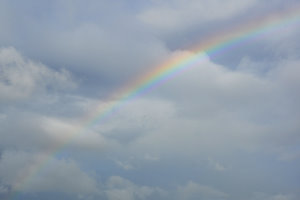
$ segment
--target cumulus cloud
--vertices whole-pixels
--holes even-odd
[[[0,123],[2,128],[0,132],[1,138],[0,146],[3,148],[24,150],[47,151],[52,151],[67,144],[74,150],[102,150],[109,142],[99,134],[89,130],[85,130],[83,125],[78,124],[78,122],[73,122],[62,119],[18,111],[17,113],[11,113],[1,120]]]
[[[71,195],[83,195],[88,197],[90,195],[98,195],[99,193],[98,183],[89,175],[81,170],[76,163],[70,160],[59,160],[49,155],[38,153],[32,153],[17,151],[5,151],[2,155],[0,162],[0,176],[2,187],[9,186],[9,192],[14,192],[33,193],[54,192]]]
[[[3,101],[11,101],[29,98],[33,94],[36,92],[42,92],[48,89],[58,90],[68,88],[73,88],[75,85],[71,78],[69,73],[65,70],[55,71],[38,62],[36,62],[22,56],[17,50],[12,47],[7,48],[0,48],[0,91],[1,89],[0,100]]]
[[[13,197],[15,192],[20,192],[24,195],[41,194],[47,194],[51,196],[51,193],[55,192],[56,196],[68,199],[100,199],[115,200],[119,199],[126,200],[133,200],[152,199],[156,197],[160,198],[167,193],[163,190],[157,187],[139,186],[124,178],[117,176],[112,176],[108,178],[106,182],[102,183],[94,179],[91,175],[81,170],[77,163],[68,159],[58,159],[50,155],[39,153],[33,153],[18,151],[4,151],[1,157],[0,164],[0,197],[9,194]]]
[[[121,103],[121,109],[109,116],[104,120],[104,124],[101,120],[100,122],[94,126],[94,130],[109,138],[116,140],[123,144],[127,144],[132,142],[141,137],[150,131],[161,127],[165,121],[174,114],[175,110],[174,106],[171,101],[166,101],[162,99],[154,98],[138,98],[140,99],[135,99],[129,102],[122,102],[111,101],[117,104]],[[100,102],[98,106],[101,105],[105,105],[106,102]],[[112,103],[110,101],[107,103]]]
[[[268,194],[260,192],[258,192],[253,194],[254,197],[250,198],[252,200],[259,200],[263,199],[270,200],[294,200],[295,198],[295,196],[291,194]]]
[[[224,142],[230,138],[231,142],[239,138],[243,141],[247,137],[247,143],[253,139],[255,144],[259,144],[255,140],[264,135],[274,136],[274,132],[278,132],[278,128],[287,128],[292,135],[298,126],[294,119],[299,119],[299,115],[292,111],[299,108],[299,104],[293,100],[298,98],[295,88],[299,88],[297,78],[297,70],[296,65],[286,61],[282,61],[275,66],[265,75],[254,74],[238,70],[230,70],[223,66],[214,63],[207,59],[203,59],[199,63],[158,89],[158,93],[165,96],[175,102],[175,107],[180,108],[176,111],[183,115],[188,115],[189,130],[193,127],[192,122],[194,119],[195,131],[199,137],[202,131],[211,133],[222,131],[212,124],[216,124],[223,127],[223,134],[216,137],[222,137],[221,141]],[[288,114],[295,113],[290,117],[294,120],[285,120]],[[179,127],[167,132],[175,132],[181,128]],[[227,135],[223,138],[227,128],[230,135]],[[209,135],[206,135],[204,140],[208,139]],[[272,121],[276,122],[278,126],[275,126]],[[177,124],[181,122],[174,122],[171,124]],[[209,145],[213,141],[207,141]],[[269,119],[272,115],[272,120]],[[210,120],[212,123],[210,127]],[[258,122],[264,122],[263,124]]]
[[[14,22],[14,26],[21,27],[21,31],[14,31],[14,27],[9,26],[5,23],[0,23],[1,29],[6,30],[8,37],[0,37],[0,42],[4,43],[12,38],[12,45],[26,53],[25,55],[31,58],[37,58],[47,65],[52,66],[65,68],[77,75],[83,84],[87,84],[97,90],[96,94],[104,93],[108,88],[108,86],[114,86],[123,83],[134,76],[139,72],[148,68],[167,56],[169,51],[165,46],[164,42],[159,40],[154,36],[137,20],[135,16],[126,11],[127,4],[120,3],[116,4],[104,1],[92,1],[88,4],[81,1],[65,2],[54,1],[43,4],[44,3],[35,2],[40,9],[34,9],[24,4],[16,8],[17,12],[10,11],[9,16],[4,14],[3,18]],[[3,6],[6,10],[10,10],[13,3],[6,1]],[[36,18],[43,13],[48,13],[47,17]],[[25,38],[21,41],[15,40],[15,36]],[[25,24],[29,24],[33,28],[28,29]],[[119,15],[111,14],[118,11]],[[122,73],[115,73],[121,69]],[[83,13],[90,13],[84,16]],[[50,23],[53,19],[54,24]]]
[[[222,164],[211,158],[208,159],[209,163],[209,166],[213,168],[214,170],[219,171],[221,172],[226,170],[226,166],[225,168]]]
[[[156,194],[156,198],[160,198],[166,194],[165,191],[159,188],[154,188],[146,186],[139,186],[135,184],[130,181],[118,176],[113,176],[108,179],[108,180],[106,184],[107,189],[105,191],[108,200],[137,200],[154,199]]]
[[[139,162],[143,162],[144,156],[150,154],[160,158],[159,163],[176,155],[176,158],[194,157],[199,163],[204,162],[215,171],[221,171],[226,172],[230,166],[230,171],[235,170],[231,156],[242,152],[253,153],[270,153],[277,158],[281,158],[284,152],[288,154],[294,152],[298,143],[298,112],[292,112],[299,108],[299,102],[292,101],[292,94],[288,94],[286,87],[297,87],[297,84],[290,84],[284,81],[285,73],[276,73],[279,69],[296,70],[285,62],[276,66],[266,74],[257,74],[242,70],[230,70],[223,66],[211,62],[208,58],[204,58],[201,62],[184,72],[156,90],[154,94],[164,100],[156,101],[142,101],[141,107],[133,100],[129,106],[124,108],[120,112],[124,119],[119,125],[114,125],[115,119],[107,122],[113,127],[133,127],[127,131],[134,130],[138,137],[130,137],[130,142],[124,143],[128,153],[120,150],[122,156],[136,155]],[[126,129],[116,132],[111,129],[106,134],[114,134],[113,138],[122,138],[122,134],[126,134]],[[168,112],[162,108],[155,110],[156,105],[160,105],[160,101],[165,102],[171,106]],[[139,127],[144,121],[155,124],[156,128],[146,127]],[[127,164],[133,166],[137,165],[138,161],[125,158]],[[157,116],[164,116],[157,122],[148,120]],[[216,156],[216,160],[206,160],[207,156]],[[141,119],[146,113],[147,119]],[[221,161],[228,159],[225,165]],[[147,112],[148,108],[154,112]],[[136,124],[131,122],[140,121]],[[133,113],[142,113],[137,115]]]
[[[194,52],[185,49],[185,37],[193,45],[206,34],[222,32],[224,26],[229,32],[234,25],[247,22],[249,18],[268,15],[292,5],[298,0],[272,0],[264,3],[254,0],[238,1],[234,0],[192,1],[173,0],[167,1],[117,1],[118,3],[107,1],[54,1],[49,2],[33,1],[25,3],[5,0],[0,2],[0,46],[0,104],[0,199],[6,198],[12,191],[19,191],[19,199],[145,199],[205,199],[298,200],[299,178],[299,122],[299,45],[297,27],[281,30],[269,37],[265,35],[225,51],[219,56],[227,58],[227,62],[202,54],[194,65],[187,68],[142,97],[128,101],[107,117],[101,118],[101,108],[122,101],[112,87],[124,88],[125,83],[168,57],[195,56]],[[50,161],[27,181],[28,175],[33,174],[46,159]],[[56,155],[50,154],[62,147]],[[264,193],[254,194],[256,190]]]
[[[113,25],[108,27],[104,27],[96,23],[91,23],[79,25],[75,30],[63,30],[48,36],[47,44],[48,48],[47,51],[51,53],[45,55],[48,62],[67,66],[69,69],[93,78],[100,77],[103,82],[113,84],[111,80],[118,81],[126,81],[134,75],[138,70],[145,69],[168,54],[168,49],[165,48],[163,43],[155,38],[151,37],[147,37],[133,29],[120,30],[120,27]],[[120,69],[124,69],[122,75],[115,72]],[[122,34],[126,34],[126,40],[123,39]],[[89,80],[83,78],[83,81],[88,82]],[[123,22],[130,26],[129,22]],[[131,47],[129,52],[128,49],[129,45]],[[83,71],[82,66],[85,66]],[[125,20],[125,18],[119,20]]]
[[[187,200],[206,199],[214,200],[214,199],[218,200],[223,199],[228,199],[228,194],[227,194],[216,189],[208,186],[198,184],[192,181],[190,181],[184,186],[178,188],[178,195],[179,195],[178,199]]]
[[[207,58],[201,57],[199,63],[184,72],[157,90],[156,95],[164,96],[166,100],[172,102],[174,111],[161,120],[160,127],[149,132],[144,137],[140,137],[134,145],[141,145],[140,148],[157,146],[154,151],[158,150],[165,153],[169,151],[171,154],[178,151],[190,154],[198,153],[193,150],[197,147],[199,149],[207,149],[213,142],[219,148],[225,147],[226,149],[234,143],[241,147],[247,148],[242,141],[247,141],[247,145],[254,139],[253,143],[257,139],[253,133],[259,131],[264,132],[266,128],[248,120],[253,116],[261,115],[258,113],[251,113],[252,108],[260,103],[261,107],[268,106],[264,102],[269,96],[275,92],[273,84],[271,81],[249,74],[236,71],[232,71],[213,63]],[[158,110],[155,115],[160,113],[165,114],[163,110]],[[154,105],[158,104],[149,102],[149,106]],[[247,116],[241,117],[246,111]],[[164,143],[168,143],[167,147]],[[186,54],[189,52],[182,52]]]
[[[154,1],[152,7],[148,8],[139,15],[139,17],[144,23],[148,24],[153,28],[159,32],[164,34],[172,32],[182,31],[197,25],[213,20],[223,20],[237,15],[241,13],[248,8],[252,6],[257,1],[253,0],[249,0],[240,2],[230,0],[225,2],[217,0],[209,1],[196,1],[192,0],[188,1],[178,0],[167,1]]]

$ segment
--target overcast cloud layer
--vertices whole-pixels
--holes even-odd
[[[116,91],[142,74],[170,57],[195,54],[190,47],[222,30],[229,30],[239,24],[244,24],[257,17],[267,16],[298,5],[298,0],[243,1],[235,0],[203,0],[97,1],[37,1],[0,0],[0,199],[11,200],[72,200],[76,199],[99,200],[296,200],[300,199],[300,42],[300,22],[239,44],[217,56],[204,55],[198,63],[147,93],[130,101],[104,120],[87,126],[86,120],[97,108],[118,100]]]

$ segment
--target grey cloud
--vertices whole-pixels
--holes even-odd
[[[152,199],[166,195],[166,192],[160,188],[144,186],[139,186],[128,180],[118,176],[112,176],[103,184],[96,180],[89,174],[81,170],[76,162],[67,159],[58,159],[46,154],[38,153],[33,153],[18,151],[5,151],[2,156],[0,162],[0,185],[1,191],[0,195],[9,194],[13,197],[13,193],[19,192],[23,195],[27,196],[32,194],[39,195],[47,194],[51,196],[51,193],[60,194],[58,197],[63,197],[67,199],[99,199],[97,198],[112,200],[123,199],[133,200]]]
[[[98,133],[88,130],[83,130],[79,123],[75,122],[69,122],[65,120],[57,118],[19,111],[15,113],[9,113],[1,119],[0,123],[2,128],[0,132],[1,138],[0,147],[10,149],[42,151],[43,152],[52,151],[61,146],[61,147],[69,143],[68,147],[74,150],[102,150],[106,147],[110,146],[108,141]]]
[[[297,88],[297,84],[288,82],[298,78],[285,82],[285,73],[276,71],[284,69],[297,76],[297,69],[286,64],[280,64],[271,71],[265,75],[260,75],[241,70],[236,71],[227,69],[223,66],[215,64],[208,60],[203,60],[200,64],[186,71],[157,90],[154,94],[163,98],[171,106],[170,112],[161,108],[155,111],[155,107],[160,104],[159,101],[144,101],[140,109],[134,100],[130,105],[119,112],[123,115],[121,124],[117,122],[115,117],[104,126],[123,127],[122,131],[110,128],[106,135],[112,134],[114,138],[122,138],[127,131],[125,127],[130,127],[129,134],[133,129],[138,137],[134,137],[128,145],[129,155],[135,155],[142,160],[146,154],[152,154],[156,156],[165,158],[175,154],[179,157],[192,156],[207,159],[207,154],[220,156],[231,154],[237,151],[256,152],[268,152],[274,154],[279,158],[286,154],[294,152],[293,148],[289,149],[291,145],[295,147],[299,143],[297,131],[299,127],[298,123],[299,117],[298,113],[299,103],[293,100],[292,95],[288,93],[287,87]],[[144,123],[154,123],[156,128],[139,126]],[[217,171],[225,168],[217,162],[213,165]],[[158,122],[149,120],[164,115]],[[147,107],[156,112],[147,112]],[[128,163],[134,165],[135,161]],[[144,114],[148,117],[143,119]],[[131,122],[140,121],[136,124]],[[136,112],[141,113],[135,116]],[[297,92],[292,93],[297,96]],[[277,151],[278,147],[282,150]]]
[[[229,195],[214,188],[207,186],[198,184],[192,181],[190,181],[184,186],[178,188],[178,199],[187,200],[206,199],[211,200],[215,200],[213,199],[219,200],[224,199],[224,200],[229,198]]]
[[[146,10],[139,15],[140,19],[145,23],[151,26],[161,34],[167,35],[171,32],[172,33],[185,30],[192,27],[208,21],[215,20],[230,18],[246,10],[253,5],[257,1],[253,0],[249,0],[240,2],[232,1],[226,1],[226,4],[222,1],[217,0],[211,1],[189,1],[176,0],[167,2],[163,1],[155,1],[154,5]]]
[[[74,88],[75,84],[71,79],[70,75],[66,70],[59,71],[55,71],[48,68],[42,64],[23,57],[20,53],[10,46],[9,48],[0,48],[0,85],[1,93],[0,100],[5,101],[24,99],[28,99],[36,92],[43,92],[49,88],[56,89]]]
[[[159,195],[156,198],[158,197],[159,199],[167,193],[163,190],[159,188],[153,188],[146,186],[140,186],[136,185],[130,181],[118,176],[113,176],[111,177],[110,177],[106,184],[107,188],[105,192],[108,199],[109,200],[138,200],[151,199],[155,199],[155,195]]]
[[[209,166],[213,168],[214,170],[222,172],[223,171],[227,170],[227,168],[217,161],[211,158],[208,159],[209,163]]]
[[[55,64],[66,66],[72,70],[92,76],[95,73],[102,79],[106,81],[112,79],[116,81],[120,79],[124,81],[124,77],[127,78],[132,77],[132,73],[147,68],[152,61],[167,55],[168,51],[163,45],[163,44],[153,38],[144,36],[129,29],[125,31],[129,33],[122,33],[119,28],[109,27],[102,27],[98,24],[91,23],[80,25],[74,30],[63,31],[49,36],[46,44],[48,53],[45,55],[47,60],[49,61],[54,58]],[[121,69],[124,69],[121,77],[117,74],[115,72]],[[120,34],[127,34],[127,37]],[[130,50],[127,49],[131,46]]]
[[[175,112],[164,121],[159,129],[154,130],[151,134],[147,134],[144,139],[142,136],[138,142],[152,143],[156,144],[168,140],[167,138],[173,138],[171,143],[176,142],[173,150],[177,149],[176,144],[188,145],[183,149],[188,150],[193,144],[199,148],[203,147],[208,148],[206,144],[210,144],[217,140],[214,138],[218,137],[220,142],[218,146],[223,146],[220,144],[231,144],[233,140],[247,141],[248,145],[252,139],[256,140],[255,135],[251,132],[265,132],[266,128],[248,119],[262,114],[249,112],[258,104],[264,108],[269,109],[269,104],[263,102],[267,99],[270,94],[275,94],[274,86],[271,81],[254,76],[250,74],[232,71],[212,63],[208,60],[203,60],[197,65],[181,74],[181,76],[176,78],[157,90],[157,95],[164,96],[169,100],[174,102]],[[199,140],[188,140],[194,137],[199,137]],[[205,133],[210,132],[210,137]],[[241,144],[239,141],[234,143]],[[246,116],[240,117],[246,113]],[[219,135],[221,131],[223,134]],[[165,146],[160,144],[161,147]]]
[[[99,120],[99,123],[94,126],[94,130],[109,138],[116,140],[124,144],[127,144],[133,142],[137,139],[148,133],[149,131],[159,129],[168,118],[173,116],[175,111],[174,105],[169,101],[164,101],[163,99],[155,98],[141,98],[126,102],[111,102],[125,104],[121,106],[121,109],[109,116],[105,119],[103,121]],[[108,102],[101,102],[98,106],[104,105]],[[110,101],[107,103],[111,103]]]
[[[5,151],[0,161],[0,169],[1,184],[11,186],[10,192],[37,193],[53,191],[52,192],[64,193],[72,195],[76,194],[88,196],[91,195],[96,195],[100,194],[97,182],[87,174],[80,169],[75,162],[66,160],[59,160],[48,155],[37,153],[37,154],[18,151]],[[47,167],[43,164],[47,162]]]
[[[4,4],[11,9],[17,9],[16,13],[12,11],[9,16],[5,15],[4,18],[12,18],[13,26],[22,27],[20,32],[15,32],[11,26],[6,27],[4,24],[2,28],[11,32],[11,42],[10,44],[21,50],[27,56],[34,59],[40,60],[44,63],[54,68],[58,68],[63,67],[69,70],[90,87],[98,86],[92,89],[96,89],[98,95],[105,91],[109,85],[111,86],[123,83],[142,71],[150,67],[168,55],[169,51],[165,46],[163,41],[159,40],[154,36],[133,16],[125,11],[121,3],[117,5],[109,2],[104,2],[95,1],[88,4],[78,1],[72,1],[61,3],[58,2],[50,3],[51,11],[46,11],[44,4],[40,5],[40,10],[35,10],[27,6],[14,7],[10,8],[11,3],[7,2]],[[18,40],[19,34],[25,39],[21,41]],[[117,10],[120,10],[118,15],[111,14]],[[50,15],[43,15],[44,10]],[[39,18],[34,15],[42,15],[44,16]],[[25,25],[31,26],[29,30]],[[4,37],[3,41],[8,41]],[[121,69],[122,73],[116,73],[120,71]],[[22,18],[23,15],[27,16]]]
[[[184,47],[194,47],[202,41],[210,40],[213,37],[218,37],[227,32],[233,31],[236,26],[251,24],[265,17],[279,16],[282,13],[289,13],[287,10],[298,7],[298,2],[294,0],[290,0],[286,3],[276,0],[272,0],[267,2],[263,1],[245,1],[237,3],[236,1],[211,1],[207,2],[201,1],[156,1],[140,13],[140,19],[163,40],[170,49],[180,49]],[[263,61],[267,60],[272,61],[285,57],[298,57],[299,46],[298,37],[299,27],[297,22],[293,24],[285,23],[266,34],[257,36],[248,41],[244,41],[242,45],[233,45],[233,47],[217,55],[213,55],[213,60],[224,65],[229,68],[235,68],[245,55],[249,56],[253,59]]]
[[[264,199],[269,200],[294,200],[295,198],[296,197],[292,194],[266,194],[261,192],[257,192],[252,195],[255,197],[250,197],[251,200],[260,200]]]
[[[0,2],[0,50],[0,149],[2,156],[0,163],[0,199],[5,197],[18,183],[26,173],[35,168],[40,161],[48,158],[46,154],[64,146],[42,173],[32,177],[32,184],[20,191],[20,199],[179,199],[216,199],[293,200],[298,199],[299,179],[297,175],[299,170],[299,87],[298,30],[296,26],[254,39],[222,53],[224,60],[203,56],[196,65],[184,71],[143,96],[129,101],[107,118],[93,121],[93,126],[89,122],[101,114],[100,109],[118,102],[118,93],[111,88],[124,88],[125,83],[168,57],[194,54],[183,48],[223,29],[229,30],[235,24],[244,23],[257,16],[264,16],[294,5],[297,0],[245,1],[156,1],[113,1],[52,1],[47,2],[35,1],[21,2],[4,0]],[[253,194],[261,190],[263,194]]]

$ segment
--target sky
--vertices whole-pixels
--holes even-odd
[[[0,199],[9,200],[218,200],[300,200],[300,22],[300,0],[154,0],[63,0],[30,0],[26,1],[10,0],[0,0]],[[174,67],[185,61],[192,61],[173,73],[167,73],[147,88],[137,90],[159,75],[147,77],[155,69],[160,69],[169,62]],[[298,18],[289,24],[291,13]],[[272,27],[256,34],[252,31]],[[244,36],[236,41],[236,32]],[[208,50],[219,46],[217,53]],[[209,41],[208,46],[200,49],[201,45]]]

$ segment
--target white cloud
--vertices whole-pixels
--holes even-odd
[[[3,151],[0,162],[0,195],[16,192],[20,192],[23,194],[33,194],[37,195],[49,192],[52,193],[66,195],[77,199],[92,199],[125,200],[136,200],[151,199],[156,196],[161,197],[166,195],[165,191],[157,187],[139,186],[128,180],[118,176],[111,176],[105,183],[101,183],[85,172],[81,170],[76,162],[68,159],[58,159],[48,154],[17,151]]]
[[[226,170],[227,168],[223,165],[215,160],[211,158],[208,159],[208,160],[210,167],[212,167],[214,170],[219,171],[221,172]]]
[[[222,27],[230,29],[231,25],[241,23],[244,18],[255,18],[257,13],[263,14],[282,9],[280,5],[291,6],[295,0],[263,2],[254,0],[238,1],[234,0],[222,1],[187,0],[118,2],[101,1],[63,1],[40,2],[33,6],[29,3],[14,5],[14,1],[0,1],[0,43],[17,47],[0,48],[0,103],[5,102],[0,108],[0,151],[4,152],[0,164],[0,199],[13,187],[34,194],[36,199],[45,199],[39,192],[43,191],[55,195],[59,192],[78,195],[71,198],[94,199],[149,199],[196,199],[232,199],[252,193],[254,189],[270,191],[270,195],[259,196],[254,200],[293,200],[297,198],[289,194],[298,183],[294,175],[298,170],[300,121],[299,90],[300,86],[297,30],[296,26],[263,39],[262,49],[251,49],[246,45],[241,45],[245,55],[234,55],[240,48],[225,53],[237,60],[241,56],[246,56],[237,68],[217,64],[204,55],[195,66],[183,72],[142,97],[130,101],[116,113],[86,128],[88,120],[100,113],[96,108],[119,100],[104,98],[115,87],[123,87],[125,82],[167,56],[194,55],[189,51],[174,50],[178,44],[177,40],[187,38],[194,44],[194,40],[215,29],[217,34]],[[53,151],[64,146],[66,160],[54,158],[52,164],[33,177],[27,187],[18,186],[21,180],[33,171],[43,159],[47,159],[44,153]],[[70,73],[64,70],[54,70],[49,67],[63,67],[71,71],[81,82],[78,90],[71,94],[67,91],[74,86]],[[79,166],[84,166],[84,170],[96,170],[95,177],[111,177],[101,185],[87,173],[82,171]],[[167,193],[159,188],[171,188],[189,180],[194,180]],[[260,53],[266,51],[277,56],[266,57]],[[278,165],[277,155],[281,160],[290,161]],[[250,44],[256,46],[258,41],[254,40]],[[119,176],[130,177],[130,181]],[[53,92],[62,89],[67,92]]]
[[[121,143],[127,144],[132,142],[138,138],[146,134],[150,131],[161,127],[165,121],[170,117],[174,115],[175,110],[174,106],[171,101],[166,101],[162,99],[158,98],[141,98],[143,97],[126,102],[122,101],[117,101],[101,102],[97,107],[103,106],[105,108],[106,103],[112,104],[116,104],[120,103],[120,109],[116,112],[110,115],[105,119],[103,121],[99,120],[99,123],[95,123],[94,130],[100,133],[108,138],[111,138]]]
[[[113,176],[108,179],[106,186],[107,188],[105,192],[108,199],[109,200],[141,200],[148,199],[153,195],[163,196],[166,194],[164,190],[158,188],[154,188],[146,186],[139,186],[135,184],[130,181],[118,176]]]
[[[9,192],[7,187],[0,185],[0,195],[3,194],[5,194]]]
[[[1,184],[10,186],[12,191],[20,191],[26,193],[54,192],[72,195],[83,195],[87,196],[100,194],[97,181],[96,181],[90,176],[81,170],[76,163],[70,160],[58,160],[50,155],[38,153],[37,154],[18,151],[5,151],[2,155],[0,162],[0,174]]]
[[[73,88],[75,85],[73,81],[71,80],[70,75],[67,71],[63,70],[59,71],[55,71],[38,62],[33,61],[22,56],[16,49],[11,47],[7,48],[0,48],[0,91],[1,89],[0,97],[0,101],[7,101],[25,99],[30,97],[33,93],[47,90],[47,88],[58,89]]]
[[[229,195],[212,187],[204,185],[201,185],[192,181],[190,181],[184,186],[182,186],[178,187],[178,199],[183,200],[188,200],[207,199],[214,200],[228,199],[228,197]]]
[[[0,122],[2,129],[0,132],[1,137],[0,146],[6,148],[11,149],[45,151],[52,151],[58,148],[65,146],[74,150],[103,150],[110,142],[97,133],[90,130],[86,129],[85,124],[81,124],[78,122],[73,122],[63,119],[30,113],[20,112],[10,114],[4,119],[0,120]]]
[[[286,195],[278,194],[280,195],[275,195],[271,197],[270,196],[270,200],[289,200],[293,199],[293,196],[291,195]]]
[[[268,194],[260,192],[257,192],[253,194],[254,197],[249,199],[254,200],[296,200],[295,196],[292,194],[279,194],[281,193],[273,194]]]
[[[296,98],[298,93],[290,94],[286,88],[298,88],[297,70],[296,65],[289,66],[284,63],[278,65],[279,70],[288,70],[284,73],[280,72],[275,67],[274,71],[261,75],[243,70],[230,70],[221,65],[215,64],[205,56],[199,63],[179,75],[154,91],[154,95],[159,96],[156,100],[135,100],[131,102],[103,126],[105,135],[124,141],[124,136],[128,136],[126,144],[130,153],[143,159],[145,154],[152,154],[158,157],[175,155],[182,156],[199,156],[205,159],[209,151],[210,156],[228,154],[241,150],[249,152],[269,151],[268,149],[284,145],[297,144],[299,140],[297,135],[299,116],[296,111],[299,107],[299,102],[292,100],[294,94]],[[225,170],[224,166],[217,161],[214,165],[216,170]],[[293,139],[289,141],[282,135],[283,131]],[[190,52],[176,52],[178,53],[194,55]],[[287,79],[290,75],[296,78]],[[140,126],[146,123],[148,126]]]
[[[190,1],[182,0],[174,0],[170,1],[154,1],[153,6],[147,9],[138,16],[144,23],[149,24],[152,28],[160,33],[166,34],[167,33],[174,33],[179,31],[183,31],[194,26],[213,20],[223,20],[234,16],[241,13],[254,4],[256,0],[237,1],[229,0],[225,1],[215,0],[208,1],[204,0],[188,0]]]
[[[135,169],[133,165],[132,167],[132,164],[131,164],[127,161],[114,160],[115,163],[119,166],[125,170],[131,170]]]

